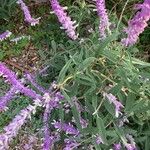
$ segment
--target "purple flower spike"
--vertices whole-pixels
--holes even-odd
[[[105,7],[105,0],[96,0],[96,6],[98,14],[99,18],[100,16],[100,21],[99,28],[100,36],[103,40],[106,36],[106,32],[105,34],[106,30],[109,30],[109,25],[110,25],[108,17],[107,11]]]
[[[24,123],[26,122],[27,118],[30,118],[31,114],[31,113],[35,113],[36,108],[37,106],[41,106],[40,102],[40,100],[38,104],[36,100],[36,102],[34,106],[30,105],[26,108],[22,110],[21,110],[20,114],[16,116],[8,126],[4,127],[4,133],[0,134],[0,150],[4,150],[9,148],[8,144],[9,144],[18,133],[18,132]]]
[[[109,102],[114,104],[115,108],[115,113],[116,111],[115,116],[118,117],[119,117],[119,114],[122,114],[120,110],[122,110],[120,109],[125,107],[120,103],[122,102],[117,101],[117,98],[113,95],[110,93],[111,94],[104,93],[103,96],[106,97],[108,97],[106,98],[110,101]]]
[[[26,75],[25,73],[25,77],[30,81],[33,86],[37,88],[40,92],[45,93],[46,91],[44,88],[37,84],[37,83],[34,78],[31,74],[27,73]]]
[[[0,35],[0,41],[2,41],[7,38],[11,36],[9,35],[13,34],[9,31],[6,31],[1,34]]]
[[[49,103],[47,103],[46,106],[44,114],[43,122],[44,124],[44,141],[43,150],[50,150],[53,145],[53,142],[54,138],[52,135],[50,138],[50,133],[48,123],[48,121],[50,114],[51,111]]]
[[[68,124],[56,121],[55,120],[53,124],[55,128],[61,131],[65,131],[67,135],[68,134],[77,135],[79,134],[79,130],[78,130],[71,124],[70,123]]]
[[[11,87],[11,88],[4,96],[0,98],[0,111],[1,111],[5,110],[7,105],[9,102],[15,95],[17,91],[17,89],[15,87]]]
[[[139,10],[133,18],[133,19],[128,22],[128,28],[125,29],[126,35],[127,33],[127,38],[122,39],[122,41],[123,45],[127,46],[131,46],[136,43],[137,39],[138,41],[139,36],[144,30],[148,25],[147,22],[150,18],[150,2],[149,0],[145,0],[143,4],[138,4],[134,7],[138,10]]]
[[[77,36],[75,30],[77,26],[74,25],[76,22],[71,21],[71,19],[68,15],[67,17],[67,13],[65,12],[65,8],[61,7],[58,1],[56,0],[50,0],[51,5],[54,12],[58,18],[59,22],[62,24],[62,28],[66,30],[67,35],[73,40],[76,40],[78,38],[78,34]]]
[[[116,143],[115,145],[114,143],[114,150],[121,150],[121,144],[120,143]]]
[[[0,77],[1,75],[9,81],[13,86],[17,88],[18,91],[19,89],[19,91],[27,96],[28,96],[34,99],[41,99],[43,98],[34,91],[33,90],[23,86],[21,82],[18,80],[17,81],[17,77],[14,72],[11,71],[4,65],[5,64],[0,62]]]
[[[39,20],[40,18],[35,19],[33,18],[32,17],[30,13],[28,8],[23,1],[24,0],[18,0],[18,2],[17,3],[21,5],[21,8],[24,13],[25,19],[25,21],[31,24],[31,26],[36,26],[34,25],[39,24]]]
[[[61,100],[65,97],[64,96],[60,94],[62,93],[58,92],[53,95],[48,94],[50,93],[45,93],[43,97],[43,99],[44,99],[46,104],[49,103],[51,108],[51,109],[58,108]]]

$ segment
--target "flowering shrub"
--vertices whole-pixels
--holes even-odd
[[[119,28],[111,30],[110,25],[109,17],[106,10],[105,1],[103,0],[97,0],[95,6],[97,10],[99,22],[99,34],[97,37],[97,30],[92,29],[88,38],[78,36],[75,23],[71,19],[57,0],[50,0],[53,12],[57,17],[63,28],[66,32],[69,38],[73,40],[74,44],[69,47],[71,50],[63,54],[65,64],[57,75],[56,80],[58,81],[51,81],[52,83],[47,87],[39,85],[36,81],[36,75],[25,72],[22,80],[2,62],[0,64],[0,74],[5,81],[10,84],[10,88],[4,96],[0,97],[0,108],[1,112],[5,111],[9,111],[8,105],[13,99],[17,93],[20,93],[32,100],[32,104],[30,104],[25,108],[7,125],[3,129],[0,135],[0,150],[9,149],[9,146],[18,133],[22,126],[27,123],[27,119],[32,117],[36,112],[37,108],[41,110],[43,118],[43,130],[43,143],[40,149],[47,150],[53,149],[54,146],[61,143],[61,145],[64,150],[83,149],[111,149],[118,150],[125,149],[129,150],[144,149],[148,149],[149,145],[148,141],[149,137],[149,119],[150,115],[149,111],[150,103],[149,99],[150,93],[150,86],[149,70],[150,64],[133,57],[131,52],[132,46],[137,40],[140,34],[148,24],[147,23],[150,17],[150,1],[146,0],[141,4],[135,6],[138,10],[135,16],[131,20],[126,30],[127,38],[118,41],[120,35],[118,29]],[[40,24],[40,20],[32,18],[28,9],[28,8],[22,0],[18,0],[25,17],[25,21],[32,25]],[[2,41],[10,36],[10,32],[6,31],[0,35],[0,40]],[[38,73],[41,77],[49,73],[47,67]]]

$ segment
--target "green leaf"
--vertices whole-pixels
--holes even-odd
[[[58,81],[60,83],[64,81],[66,74],[68,70],[71,65],[72,61],[72,59],[70,59],[65,65],[62,69],[59,74]]]
[[[106,137],[106,130],[104,124],[103,119],[101,119],[98,115],[96,118],[97,128],[98,126],[98,132],[101,137],[103,141],[107,146],[108,143]]]
[[[54,51],[56,52],[57,48],[56,42],[53,40],[51,42],[51,46]]]
[[[125,111],[131,111],[133,108],[133,106],[135,102],[135,95],[134,95],[131,93],[129,93],[126,100]]]
[[[150,146],[150,136],[147,136],[145,143],[145,150],[149,150]]]
[[[125,137],[123,129],[118,127],[114,124],[114,125],[116,132],[123,142],[124,144],[127,143],[126,137]]]
[[[119,34],[120,33],[116,32],[114,33],[109,36],[104,40],[100,42],[100,47],[97,53],[98,53],[98,56],[102,50],[103,51],[106,47],[106,45],[107,47],[109,43],[117,39]]]
[[[90,57],[86,59],[79,65],[78,69],[79,71],[83,71],[88,68],[91,64],[92,63],[97,59],[94,57]]]

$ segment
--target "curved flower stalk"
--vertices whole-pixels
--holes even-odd
[[[41,102],[38,100],[37,99],[34,105],[30,105],[26,108],[22,110],[21,110],[20,114],[15,117],[10,124],[5,127],[4,128],[4,133],[0,134],[0,150],[5,150],[9,148],[8,144],[13,140],[13,138],[17,136],[18,132],[22,126],[31,115],[33,113],[35,113],[36,109],[37,106],[41,106]]]
[[[76,129],[73,125],[69,123],[70,124],[63,123],[60,121],[54,121],[53,125],[54,125],[55,128],[61,131],[63,131],[67,133],[65,134],[78,135],[79,134],[79,130]]]
[[[65,97],[59,92],[54,93],[56,92],[52,93],[51,96],[49,93],[45,93],[43,97],[43,98],[45,101],[44,100],[45,110],[43,119],[44,127],[44,141],[43,150],[50,150],[53,146],[54,142],[58,140],[59,139],[59,135],[58,134],[56,139],[56,135],[52,136],[54,135],[51,135],[49,128],[48,121],[51,111],[55,108],[58,108],[59,106],[60,100],[61,100]]]
[[[38,82],[37,84],[34,78],[31,74],[27,73],[26,72],[25,76],[31,83],[33,86],[37,88],[40,92],[45,93],[46,91],[44,88],[39,85],[38,86]]]
[[[62,29],[65,29],[67,34],[72,40],[76,40],[78,37],[78,35],[77,35],[75,30],[77,26],[77,24],[75,27],[75,23],[77,23],[70,20],[72,19],[68,16],[67,15],[66,11],[65,13],[65,8],[62,7],[57,0],[50,0],[51,5],[54,12],[58,18],[59,22],[62,24]]]
[[[106,38],[106,30],[110,31],[109,30],[109,27],[110,25],[108,17],[107,11],[105,7],[105,0],[96,0],[96,6],[98,14],[98,15],[100,18],[99,28],[100,36],[102,39]]]
[[[24,13],[25,19],[24,20],[29,23],[32,25],[30,26],[36,26],[34,25],[39,24],[39,22],[40,18],[35,19],[33,18],[32,17],[30,13],[28,8],[23,1],[24,0],[18,0],[17,3],[20,4],[21,8]]]
[[[45,108],[43,120],[44,126],[44,141],[43,150],[50,150],[52,148],[54,137],[52,136],[50,136],[49,125],[48,124],[48,120],[50,115],[51,109],[49,103],[47,103]]]
[[[5,64],[0,62],[0,75],[1,75],[9,81],[13,86],[17,88],[17,90],[24,94],[25,95],[30,97],[34,99],[41,99],[43,98],[34,91],[33,90],[23,86],[21,82],[18,80],[17,81],[17,77],[14,72],[11,71],[4,65]]]
[[[103,96],[106,97],[109,101],[109,102],[114,104],[115,108],[115,116],[118,117],[119,117],[119,114],[122,114],[120,110],[122,110],[120,109],[125,107],[120,103],[122,102],[117,101],[117,98],[113,95],[110,93],[111,94],[103,93]]]
[[[2,41],[7,38],[11,36],[9,35],[13,34],[11,32],[7,30],[8,31],[6,31],[1,34],[0,35],[0,41]]]
[[[10,90],[2,97],[0,97],[0,111],[2,111],[6,109],[8,108],[6,107],[10,100],[13,99],[17,91],[17,90],[13,85]]]
[[[127,34],[127,38],[122,39],[122,41],[123,45],[127,46],[131,46],[136,43],[139,37],[139,36],[144,30],[148,25],[147,22],[150,18],[150,0],[145,0],[143,4],[137,4],[135,8],[135,9],[139,10],[138,11],[134,17],[133,18],[133,19],[128,22],[128,26],[125,30],[126,34]]]

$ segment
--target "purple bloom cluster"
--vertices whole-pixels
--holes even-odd
[[[11,82],[12,86],[25,95],[31,97],[33,99],[42,99],[42,96],[41,96],[31,89],[28,88],[23,85],[17,78],[17,77],[14,72],[10,71],[5,65],[5,64],[0,62],[0,75],[4,77],[6,81],[7,80],[10,84]]]
[[[9,35],[13,34],[9,31],[6,31],[1,34],[0,35],[0,41],[2,41],[7,38],[11,36]]]
[[[63,131],[67,133],[65,134],[78,135],[79,134],[79,130],[77,130],[70,122],[69,124],[63,123],[59,121],[54,121],[53,125],[54,125],[55,128],[61,131]]]
[[[41,102],[36,100],[36,102],[34,106],[30,105],[26,108],[22,110],[21,110],[20,114],[15,117],[10,124],[5,127],[4,129],[4,133],[0,134],[0,150],[3,150],[8,149],[9,146],[8,145],[18,133],[18,132],[22,126],[26,121],[26,119],[30,117],[31,115],[31,113],[35,113],[36,108],[37,106],[41,106]]]
[[[24,0],[18,0],[17,3],[20,4],[21,8],[24,13],[25,19],[25,21],[31,24],[31,26],[36,26],[34,25],[39,24],[39,20],[40,18],[35,19],[33,18],[32,17],[30,13],[28,8],[23,1]]]
[[[54,12],[58,18],[59,22],[62,24],[63,28],[64,29],[65,29],[67,34],[71,39],[75,40],[79,37],[78,36],[75,31],[75,30],[77,26],[74,25],[76,22],[71,21],[71,19],[67,14],[65,11],[65,8],[61,7],[58,1],[56,0],[50,0],[51,5]]]
[[[107,98],[109,101],[109,102],[114,104],[115,108],[115,113],[116,111],[115,116],[118,117],[120,113],[121,114],[122,114],[120,110],[122,110],[120,109],[125,107],[120,103],[122,102],[117,101],[117,98],[113,95],[110,93],[111,94],[103,93],[103,96]]]
[[[130,144],[126,144],[125,146],[127,149],[128,150],[136,150],[136,149],[135,145]]]
[[[126,46],[130,46],[134,44],[135,44],[138,39],[140,34],[144,31],[145,27],[149,26],[148,25],[147,22],[150,18],[150,0],[145,0],[143,4],[137,4],[135,8],[138,10],[138,11],[134,17],[133,18],[133,19],[128,22],[128,28],[125,29],[125,31],[127,34],[127,38],[122,39],[122,43]]]
[[[127,150],[136,150],[136,144],[133,137],[132,137],[132,135],[127,134],[126,137],[128,139],[129,143],[125,144],[125,147],[127,148]],[[129,144],[130,143],[130,144]]]
[[[120,143],[116,143],[115,145],[114,143],[114,150],[121,150],[121,148],[122,148]]]
[[[107,11],[105,7],[105,0],[96,0],[96,6],[98,14],[100,18],[100,22],[99,27],[100,37],[104,39],[106,36],[106,30],[109,30],[109,25],[110,25],[108,17]]]
[[[4,63],[0,63],[0,74],[7,82],[11,83],[11,88],[2,98],[1,96],[0,107],[3,111],[4,108],[6,108],[7,103],[13,98],[17,91],[18,92],[19,91],[27,96],[31,97],[34,101],[35,106],[29,105],[26,109],[22,110],[20,114],[16,116],[14,120],[8,126],[4,128],[5,132],[6,133],[1,134],[0,137],[0,142],[1,146],[0,149],[2,149],[8,147],[9,142],[13,139],[12,138],[16,136],[18,131],[24,123],[26,120],[26,118],[30,116],[31,112],[34,112],[36,108],[36,106],[44,106],[45,108],[44,116],[43,120],[44,126],[44,136],[45,134],[44,141],[43,150],[50,150],[48,149],[52,148],[53,144],[58,138],[55,136],[51,135],[49,128],[48,121],[49,115],[50,117],[50,112],[54,109],[59,107],[60,102],[64,97],[61,93],[56,90],[57,91],[53,91],[53,87],[51,87],[51,89],[50,93],[47,93],[47,90],[44,89],[37,84],[31,74],[26,74],[26,78],[42,93],[45,95],[36,94],[36,92],[35,91],[24,86],[23,84],[24,83],[17,79],[17,78],[16,74],[7,68]],[[67,131],[69,132],[69,128]]]
[[[57,92],[52,94],[46,93],[44,94],[43,98],[45,102],[43,103],[48,104],[49,104],[51,109],[58,108],[59,108],[60,101],[65,98],[64,97],[60,92],[59,92]]]

